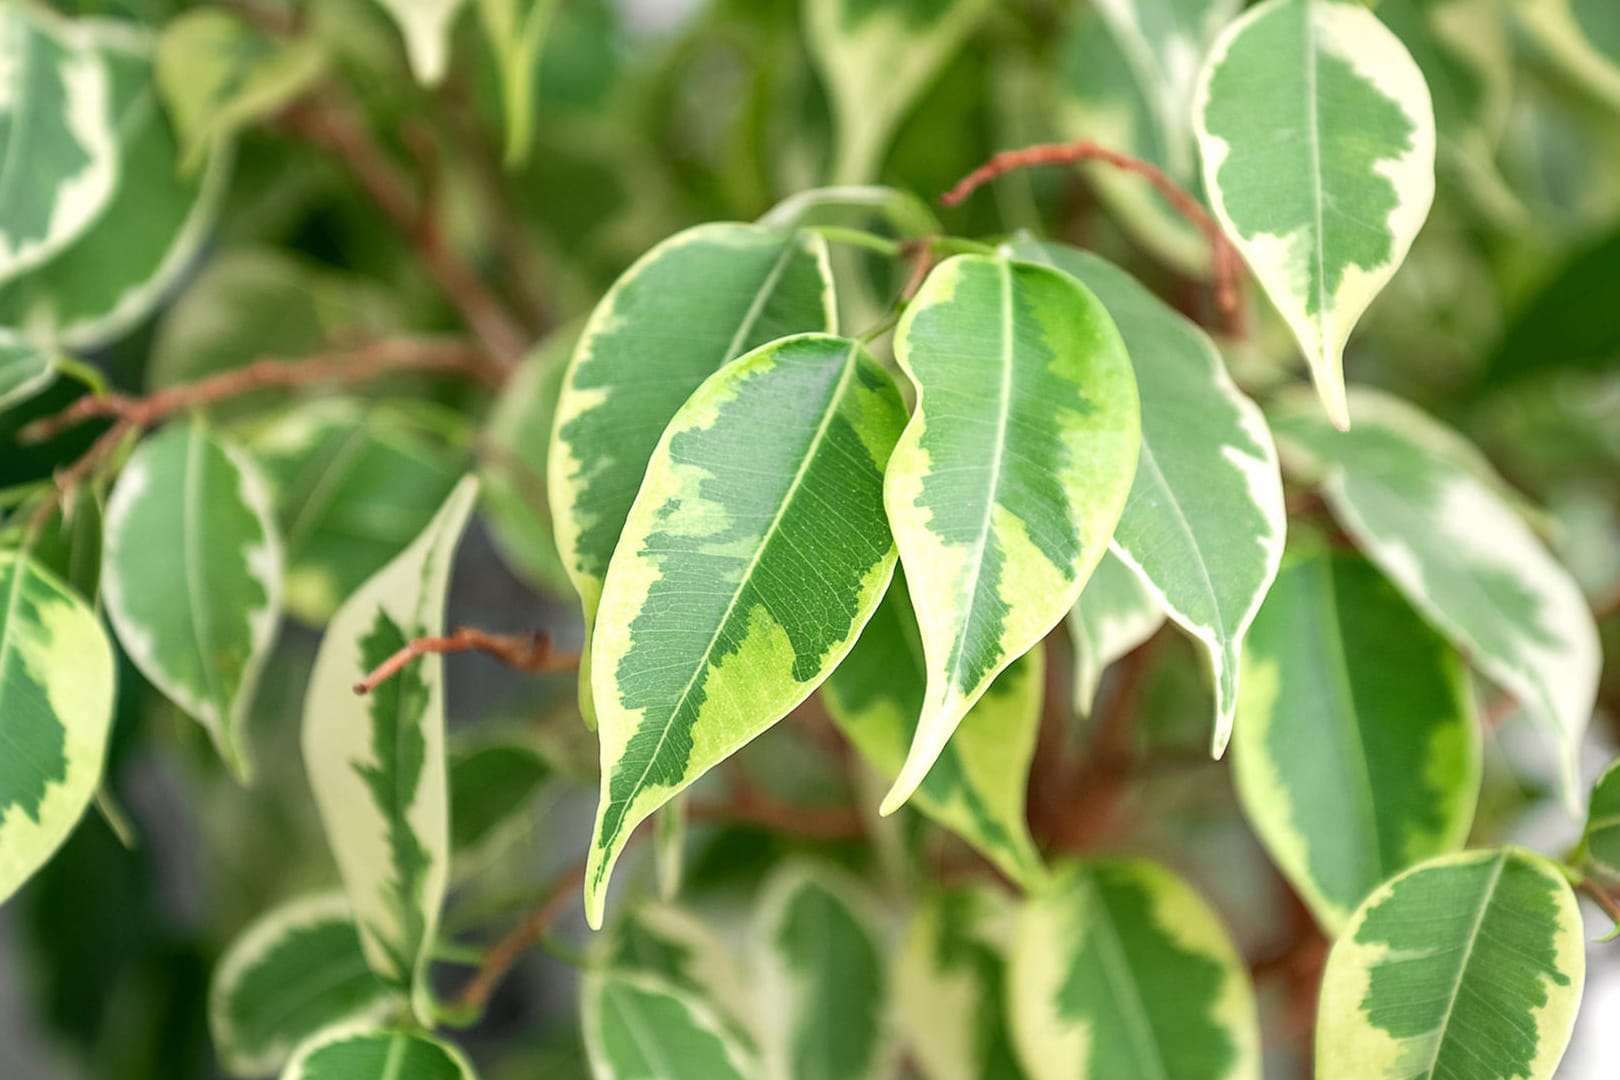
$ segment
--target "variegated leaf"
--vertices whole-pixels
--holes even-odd
[[[967,715],[913,796],[915,807],[967,840],[1014,880],[1032,885],[1044,872],[1025,817],[1027,778],[1037,736],[1043,690],[1044,653],[1036,647],[1003,671]],[[823,689],[828,710],[841,731],[888,782],[898,774],[912,742],[925,697],[927,672],[921,639],[903,576],[899,573],[850,654],[834,672]]]
[[[808,46],[827,86],[835,122],[836,142],[830,172],[834,184],[859,184],[874,181],[895,130],[913,104],[991,8],[990,0],[926,0],[922,2],[886,3],[881,0],[820,0],[803,6]]]
[[[266,912],[234,940],[216,967],[209,990],[209,1019],[214,1045],[225,1067],[236,1076],[263,1076],[280,1068],[300,1043],[328,1026],[345,1021],[382,1018],[396,999],[392,991],[368,968],[346,896],[327,894],[284,903]]]
[[[542,793],[555,774],[548,760],[526,740],[512,735],[452,740],[448,758],[450,848],[460,871],[474,873],[502,855],[514,839],[533,827]]]
[[[697,778],[780,719],[813,691],[847,653],[882,596],[895,562],[894,546],[882,510],[883,472],[905,416],[894,381],[856,342],[813,333],[783,339],[750,353],[707,379],[672,419],[652,457],[605,581],[593,645],[593,682],[600,723],[602,788],[585,885],[587,916],[593,926],[601,925],[606,882],[619,853],[638,824]]]
[[[1614,878],[1620,878],[1620,759],[1609,765],[1593,787],[1589,800],[1583,845],[1587,858],[1606,874]]]
[[[101,577],[108,615],[127,654],[150,682],[206,729],[227,766],[244,783],[252,777],[252,762],[245,724],[261,669],[269,654],[280,621],[283,557],[269,492],[255,464],[235,446],[212,433],[200,418],[168,427],[139,445],[108,497]]]
[[[1005,1000],[1008,953],[1014,927],[1012,905],[1004,893],[978,885],[941,894],[921,904],[914,915],[895,967],[896,1017],[909,1054],[926,1080],[1018,1080],[1025,1075],[1013,1045]]]
[[[281,1074],[281,1080],[477,1080],[477,1073],[458,1048],[421,1031],[383,1028],[363,1022],[329,1028],[302,1045]]]
[[[967,712],[1001,670],[1032,647],[1068,613],[1107,546],[1131,486],[1140,436],[1137,392],[1124,344],[1100,301],[1082,285],[1057,270],[995,257],[958,255],[934,269],[901,320],[895,335],[895,356],[917,389],[917,406],[893,456],[885,482],[885,505],[910,585],[927,664],[927,692],[912,749],[881,810],[890,814],[915,791]]]
[[[402,36],[412,71],[418,81],[425,86],[434,86],[442,81],[448,70],[451,34],[454,22],[466,0],[376,0],[394,20]]]
[[[1165,622],[1163,610],[1136,573],[1115,555],[1109,552],[1099,562],[1067,620],[1074,653],[1074,707],[1078,714],[1090,715],[1103,671],[1152,637]]]
[[[581,1009],[585,1046],[596,1080],[755,1080],[760,1075],[754,1057],[726,1031],[722,1021],[709,1007],[672,985],[654,977],[617,972],[589,974],[583,981]]]
[[[1562,73],[1572,76],[1599,98],[1615,108],[1620,108],[1620,20],[1616,20],[1611,0],[1524,0],[1511,8],[1516,17],[1558,64]]]
[[[1432,103],[1421,73],[1398,39],[1365,6],[1346,0],[1266,0],[1232,23],[1214,45],[1197,89],[1194,113],[1207,191],[1219,221],[1298,340],[1329,416],[1340,429],[1350,423],[1344,398],[1342,351],[1357,321],[1399,266],[1427,215],[1434,190],[1435,130]]]
[[[1112,550],[1139,575],[1170,617],[1203,645],[1214,672],[1216,706],[1212,750],[1219,757],[1229,740],[1239,687],[1239,659],[1244,636],[1277,572],[1287,527],[1277,450],[1260,409],[1233,385],[1211,340],[1192,323],[1160,301],[1125,272],[1095,255],[1060,245],[1022,241],[1013,245],[1014,255],[1056,266],[1089,287],[1108,310],[1134,358],[1141,409],[1142,442],[1131,492],[1112,539]]]
[[[106,206],[119,180],[119,154],[109,102],[109,76],[101,57],[84,42],[76,27],[32,5],[9,3],[0,8],[0,67],[5,89],[0,95],[0,278],[0,283],[49,260],[88,228]]]
[[[447,808],[442,659],[434,654],[415,659],[365,697],[352,689],[367,674],[416,637],[442,635],[444,602],[454,552],[476,497],[476,480],[462,480],[421,536],[348,599],[332,619],[314,664],[304,704],[303,756],[320,815],[343,878],[372,969],[396,986],[412,989],[418,1016],[426,1016],[424,971],[448,880],[450,855]]]
[[[1509,1076],[1525,1080],[1551,1080],[1569,1041],[1584,984],[1585,958],[1581,919],[1575,897],[1559,869],[1541,857],[1515,848],[1449,855],[1421,864],[1386,883],[1363,903],[1332,948],[1323,977],[1317,1024],[1316,1059],[1318,1080],[1492,1080]]]
[[[642,903],[635,906],[602,937],[601,966],[618,971],[653,976],[709,1007],[738,1044],[752,1051],[758,1043],[755,1034],[757,1007],[755,989],[746,982],[733,954],[708,926],[683,910],[665,903]]]
[[[1447,642],[1428,627],[1378,571],[1358,557],[1323,553],[1291,564],[1273,587],[1246,646],[1235,760],[1235,784],[1249,821],[1272,857],[1325,928],[1336,933],[1362,899],[1389,877],[1424,859],[1461,848],[1468,834],[1481,780],[1480,729],[1466,670]]]
[[[777,869],[762,888],[756,911],[756,937],[763,1017],[764,1065],[761,1075],[776,1080],[862,1080],[882,1075],[890,1064],[892,1036],[886,971],[869,900],[856,883],[833,868],[795,861]]]
[[[47,387],[55,377],[55,367],[50,350],[25,342],[0,342],[0,410],[6,409],[33,396]]]
[[[558,550],[584,606],[587,654],[581,662],[580,708],[588,723],[594,720],[589,652],[605,573],[661,433],[691,393],[723,364],[765,343],[793,333],[835,329],[837,317],[825,242],[816,237],[756,226],[720,223],[699,226],[674,236],[647,253],[617,281],[594,310],[571,360],[559,399],[548,462],[547,488]]]
[[[1510,692],[1555,735],[1560,749],[1568,805],[1577,810],[1576,758],[1595,700],[1601,660],[1596,625],[1582,594],[1568,572],[1555,561],[1516,510],[1515,499],[1468,442],[1410,405],[1372,390],[1356,390],[1348,401],[1359,430],[1342,434],[1332,430],[1297,396],[1285,398],[1271,416],[1282,451],[1321,477],[1322,492],[1337,517],[1357,543],[1432,624],[1455,643],[1481,671]]]
[[[505,119],[505,162],[510,167],[520,164],[527,159],[533,140],[536,83],[547,32],[559,0],[478,0],[478,10],[499,74],[499,84]]]
[[[56,851],[78,822],[100,783],[113,707],[114,663],[111,646],[92,610],[55,577],[16,552],[0,551],[0,743],[8,748],[0,757],[0,902],[8,898]]]
[[[1220,920],[1184,882],[1150,861],[1120,860],[1069,865],[1048,890],[1029,899],[1021,917],[1009,973],[1012,1024],[1021,1058],[1034,1080],[1135,1077],[1165,1080],[1257,1080],[1261,1076],[1258,1018],[1248,972]]]

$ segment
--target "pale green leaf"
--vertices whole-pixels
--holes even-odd
[[[1434,190],[1435,129],[1432,103],[1421,73],[1398,39],[1365,6],[1346,0],[1266,0],[1232,23],[1214,45],[1197,89],[1194,115],[1207,192],[1224,231],[1241,253],[1303,349],[1327,413],[1340,429],[1349,424],[1344,397],[1342,351],[1357,321],[1398,268],[1427,215]]]
[[[932,271],[895,331],[895,357],[918,391],[917,407],[897,447],[885,483],[885,503],[910,586],[928,669],[926,698],[909,756],[881,811],[891,813],[916,790],[960,722],[1001,670],[1040,641],[1070,610],[1107,545],[1131,487],[1140,439],[1138,396],[1124,344],[1100,301],[1072,278],[1051,268],[984,256],[957,256]]]
[[[1417,609],[1469,657],[1470,662],[1511,693],[1552,732],[1560,750],[1567,803],[1576,810],[1576,757],[1595,702],[1601,660],[1596,625],[1582,594],[1566,570],[1555,561],[1520,515],[1504,483],[1491,474],[1479,453],[1448,428],[1398,399],[1370,390],[1356,390],[1348,400],[1359,430],[1336,433],[1298,396],[1284,399],[1272,415],[1273,428],[1286,457],[1297,457],[1321,477],[1322,493],[1344,528]]]
[[[1056,266],[1089,287],[1108,310],[1133,358],[1140,397],[1142,442],[1132,489],[1112,539],[1112,550],[1139,575],[1170,617],[1203,645],[1215,676],[1215,719],[1211,750],[1218,757],[1229,741],[1239,688],[1238,667],[1244,635],[1277,572],[1287,527],[1277,450],[1260,409],[1234,386],[1212,341],[1192,323],[1160,301],[1126,273],[1095,255],[1059,245],[1022,241],[1013,245],[1014,255]]]
[[[451,740],[448,761],[450,845],[458,868],[470,874],[492,863],[508,850],[515,838],[532,829],[539,814],[539,803],[555,773],[549,761],[527,741],[514,735],[493,737],[481,736]]]
[[[809,333],[779,340],[741,358],[710,377],[675,415],[654,452],[607,575],[593,645],[593,684],[601,737],[602,788],[585,885],[587,917],[600,927],[607,880],[618,854],[640,822],[712,767],[778,721],[813,691],[845,656],[880,600],[894,566],[895,551],[882,506],[883,472],[905,416],[893,379],[855,341]]]
[[[363,677],[413,639],[443,633],[444,606],[453,555],[476,498],[477,482],[469,477],[457,485],[435,518],[415,541],[349,598],[332,619],[315,661],[305,698],[302,743],[305,768],[373,970],[393,984],[414,991],[413,1002],[419,1016],[427,1016],[425,970],[449,876],[450,853],[444,719],[442,658],[434,654],[415,659],[365,697],[353,691]]]
[[[1025,814],[1027,777],[1037,738],[1043,689],[1044,653],[1037,647],[1005,669],[965,717],[913,796],[913,805],[972,844],[1014,880],[1034,884],[1044,871],[1028,829]],[[911,745],[925,696],[927,672],[920,635],[903,575],[898,573],[853,650],[827,681],[824,692],[828,710],[841,731],[888,782],[898,775]]]
[[[200,419],[173,425],[141,443],[120,475],[107,502],[102,578],[108,616],[127,654],[152,684],[205,728],[228,767],[244,783],[253,775],[250,748],[244,725],[260,672],[275,638],[281,614],[283,554],[268,489],[255,464],[239,448],[211,433]]]
[[[595,1080],[756,1080],[759,1074],[751,1054],[725,1031],[722,1020],[705,1004],[665,981],[648,976],[609,972],[587,975],[583,981],[581,1010],[586,1050]]]
[[[505,119],[505,162],[510,168],[527,160],[534,136],[534,110],[538,72],[548,29],[559,0],[478,0],[478,8],[484,30],[495,58]]]
[[[1050,888],[1028,900],[1020,920],[1009,971],[1011,1020],[1021,1059],[1034,1080],[1140,1078],[1144,1080],[1260,1080],[1260,1042],[1256,1006],[1246,967],[1219,919],[1183,881],[1155,864],[1137,859],[1073,864],[1058,874]]]
[[[1587,819],[1583,841],[1586,855],[1598,868],[1611,877],[1620,878],[1620,761],[1616,761],[1607,768],[1593,787],[1589,800]]]
[[[723,1029],[751,1052],[756,1046],[757,992],[745,979],[733,954],[707,925],[682,909],[663,903],[640,902],[602,936],[601,966],[628,973],[654,976],[709,1007],[722,1022]]]
[[[1563,73],[1574,77],[1593,94],[1613,107],[1620,108],[1620,19],[1611,0],[1523,0],[1511,9],[1520,22],[1559,65]]]
[[[110,644],[93,611],[54,576],[15,552],[0,551],[0,740],[8,749],[0,757],[0,902],[8,898],[56,851],[76,825],[100,784],[113,707],[114,661]]]
[[[412,71],[418,81],[425,86],[432,87],[441,82],[449,69],[451,28],[466,0],[375,0],[394,20],[402,36]]]
[[[1448,643],[1428,627],[1378,571],[1356,556],[1320,554],[1293,564],[1278,578],[1255,624],[1245,651],[1235,755],[1235,782],[1247,816],[1262,842],[1323,926],[1336,933],[1362,899],[1386,879],[1419,861],[1461,848],[1467,837],[1480,784],[1480,729],[1466,670]]]
[[[209,1021],[214,1045],[226,1069],[237,1076],[262,1076],[280,1068],[298,1045],[322,1029],[343,1021],[383,1018],[395,999],[391,990],[368,968],[347,899],[340,894],[326,894],[283,903],[269,910],[235,938],[216,967],[209,990]]]
[[[0,342],[0,411],[36,395],[51,383],[56,374],[52,351],[28,343],[20,342]]]
[[[1475,1080],[1551,1080],[1569,1041],[1584,984],[1585,956],[1577,901],[1559,869],[1541,857],[1515,848],[1450,855],[1423,863],[1383,885],[1361,905],[1329,954],[1319,1002],[1316,1049],[1317,1080]]]
[[[363,1021],[327,1029],[302,1045],[281,1074],[281,1080],[477,1080],[476,1073],[459,1049],[448,1043],[420,1031],[388,1030]]]
[[[1152,637],[1165,622],[1163,610],[1136,573],[1111,552],[1100,560],[1067,620],[1074,653],[1074,707],[1078,714],[1090,715],[1103,671]]]

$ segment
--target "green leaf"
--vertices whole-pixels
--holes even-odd
[[[53,352],[25,342],[0,342],[0,410],[4,410],[35,395],[50,385],[56,374]]]
[[[505,161],[509,168],[523,163],[528,157],[533,141],[533,119],[538,73],[548,30],[559,0],[478,0],[478,11],[498,69],[500,90],[506,121]]]
[[[1112,550],[1138,574],[1169,616],[1204,646],[1214,672],[1216,706],[1212,750],[1219,757],[1229,740],[1239,687],[1239,660],[1244,636],[1277,572],[1287,527],[1277,450],[1260,409],[1233,385],[1211,340],[1192,323],[1160,301],[1125,272],[1096,256],[1064,246],[1023,241],[1012,246],[1014,255],[1058,267],[1091,289],[1110,314],[1133,357],[1141,406],[1142,443],[1131,492],[1113,535]]]
[[[956,728],[998,672],[1041,640],[1069,612],[1105,549],[1130,490],[1140,436],[1136,388],[1124,344],[1103,306],[1083,285],[1050,268],[983,256],[957,256],[935,268],[904,315],[895,334],[896,358],[917,389],[917,407],[897,447],[885,483],[885,503],[910,586],[928,668],[926,699],[907,762],[881,807],[890,814],[916,790]]]
[[[1454,432],[1398,399],[1370,390],[1356,390],[1348,401],[1360,430],[1341,434],[1326,426],[1298,396],[1283,399],[1271,420],[1284,456],[1295,457],[1320,475],[1322,492],[1335,515],[1357,543],[1426,618],[1492,680],[1509,691],[1552,732],[1560,749],[1567,802],[1576,813],[1577,755],[1594,704],[1601,661],[1596,625],[1578,586],[1547,551],[1516,510],[1504,483],[1493,475],[1479,453]]]
[[[376,0],[395,21],[402,35],[413,74],[422,85],[432,87],[442,81],[448,70],[450,57],[450,40],[454,22],[465,0]]]
[[[756,941],[759,947],[760,995],[767,1004],[764,1075],[798,1080],[858,1080],[887,1074],[891,1051],[885,966],[876,935],[872,904],[857,884],[839,871],[807,863],[787,863],[773,873],[762,888],[756,911]]]
[[[757,1008],[755,989],[746,982],[733,955],[710,928],[691,915],[666,903],[638,903],[603,937],[602,966],[627,973],[654,976],[708,1007],[723,1022],[722,1027],[742,1046],[752,1051],[757,1043],[752,1031]]]
[[[16,552],[0,551],[0,741],[9,749],[0,756],[0,902],[8,898],[53,854],[73,829],[100,784],[113,707],[114,663],[111,646],[92,610],[55,577]]]
[[[1598,868],[1611,877],[1620,878],[1620,759],[1610,764],[1594,785],[1589,799],[1587,819],[1583,840],[1586,855]]]
[[[849,651],[889,582],[896,554],[882,507],[883,472],[905,416],[891,377],[854,341],[811,333],[780,340],[756,350],[710,377],[676,413],[654,452],[605,582],[593,649],[593,682],[601,735],[602,790],[585,884],[587,916],[594,928],[601,925],[606,879],[635,826],[701,775],[776,722],[810,694]]]
[[[450,856],[441,656],[417,657],[366,697],[355,695],[353,686],[413,638],[442,635],[444,602],[454,551],[476,498],[476,480],[464,478],[421,536],[347,600],[330,622],[311,675],[304,705],[303,757],[327,837],[336,857],[372,969],[396,986],[413,989],[417,1015],[427,1016],[424,974],[448,879]]]
[[[369,970],[346,898],[340,894],[328,894],[287,902],[272,908],[236,937],[218,964],[209,991],[209,1019],[214,1045],[228,1071],[237,1076],[260,1076],[280,1068],[300,1042],[337,1022],[385,1017],[394,998],[388,986]]]
[[[670,238],[647,253],[616,282],[595,309],[573,354],[558,404],[548,463],[547,487],[558,550],[583,604],[588,652],[608,564],[661,434],[690,394],[724,363],[768,342],[793,333],[836,329],[836,310],[826,246],[820,238],[754,226],[722,223],[698,226]],[[590,684],[593,665],[588,654],[581,662],[581,710],[589,723],[595,715]]]
[[[581,1006],[585,1045],[594,1076],[601,1080],[751,1080],[759,1075],[752,1057],[725,1029],[721,1020],[704,1004],[666,982],[648,976],[613,972],[587,975],[583,981]]]
[[[109,74],[108,88],[119,159],[117,188],[93,222],[48,262],[0,284],[0,341],[33,340],[75,350],[98,347],[126,332],[150,312],[191,262],[209,228],[228,174],[225,155],[214,154],[199,173],[183,176],[178,168],[180,149],[157,98],[147,37],[122,22],[85,23],[84,39],[97,50]]]
[[[0,283],[46,262],[79,237],[106,207],[119,180],[119,154],[109,102],[109,77],[105,64],[74,25],[30,5],[11,3],[0,9],[0,70],[4,70],[7,91],[0,103],[0,159],[5,165],[0,184]]]
[[[383,1029],[363,1022],[330,1028],[302,1045],[282,1073],[281,1080],[478,1080],[475,1071],[457,1047],[422,1032]]]
[[[102,579],[109,618],[126,652],[149,681],[207,730],[223,760],[238,779],[246,783],[252,776],[250,746],[244,726],[260,672],[272,646],[280,619],[283,556],[268,489],[254,464],[239,449],[211,433],[199,419],[170,426],[138,446],[107,499]]]
[[[1137,859],[1073,864],[1063,870],[1049,889],[1027,900],[1010,961],[1010,1011],[1020,1057],[1034,1080],[1133,1077],[1167,1080],[1259,1080],[1260,1048],[1256,1006],[1246,967],[1218,918],[1184,882],[1155,864]]]
[[[1550,1080],[1569,1041],[1584,982],[1585,960],[1580,913],[1574,896],[1559,869],[1540,857],[1514,848],[1457,854],[1430,860],[1387,882],[1363,903],[1330,952],[1323,978],[1318,1017],[1316,1055],[1318,1080],[1481,1080],[1509,1076],[1530,1080]]]
[[[165,25],[155,50],[155,70],[158,89],[185,149],[184,159],[189,169],[201,164],[211,146],[232,138],[241,130],[274,114],[301,94],[322,74],[325,58],[315,38],[269,39],[231,12],[219,8],[186,11]]]
[[[898,3],[875,0],[823,0],[803,6],[807,44],[825,82],[834,117],[837,136],[830,172],[834,184],[861,184],[874,180],[897,127],[920,95],[991,9],[990,0],[908,0]]]
[[[1615,108],[1620,108],[1620,23],[1609,0],[1524,0],[1512,9],[1518,20],[1547,52],[1565,75],[1572,77],[1596,97]]]
[[[1077,714],[1090,715],[1103,670],[1153,637],[1166,619],[1159,605],[1140,578],[1114,554],[1108,552],[1099,562],[1067,620],[1074,653],[1074,706]]]
[[[1400,264],[1428,213],[1434,189],[1435,126],[1430,96],[1419,69],[1396,37],[1361,4],[1336,0],[1266,0],[1232,23],[1214,45],[1199,85],[1194,112],[1206,183],[1217,218],[1296,337],[1306,357],[1327,413],[1340,429],[1348,424],[1341,354],[1354,325]]]
[[[1043,690],[1044,653],[1037,647],[1004,670],[965,718],[913,796],[917,808],[971,843],[1014,880],[1030,885],[1044,873],[1025,818],[1027,776],[1036,743]],[[890,588],[850,654],[830,677],[823,691],[830,715],[850,742],[890,781],[899,773],[914,736],[925,695],[927,673],[921,639],[903,575],[897,572]]]
[[[1416,862],[1463,847],[1481,782],[1480,730],[1465,668],[1447,642],[1427,626],[1377,570],[1357,557],[1322,554],[1291,564],[1274,585],[1246,645],[1235,759],[1236,787],[1249,821],[1270,854],[1325,928],[1338,932],[1360,901],[1385,880]]]
[[[824,224],[837,224],[852,216],[869,216],[881,219],[899,236],[909,239],[919,239],[942,234],[943,227],[930,206],[915,194],[907,190],[877,185],[841,185],[806,189],[785,198],[759,219],[759,225],[775,228],[811,227]]]
[[[554,774],[545,756],[519,737],[480,738],[452,740],[448,761],[450,842],[456,861],[474,872],[505,852],[513,836],[533,827],[539,799]]]
[[[1620,293],[1620,231],[1614,231],[1571,255],[1509,318],[1506,329],[1488,360],[1479,385],[1482,390],[1502,389],[1532,378],[1553,378],[1560,368],[1604,373],[1620,355],[1620,323],[1609,309],[1610,298]]]
[[[1012,905],[1004,894],[983,885],[943,893],[927,901],[915,911],[895,967],[896,1017],[909,1054],[926,1080],[1018,1080],[1026,1074],[1017,1059],[1005,1006],[1007,957],[1014,927]]]

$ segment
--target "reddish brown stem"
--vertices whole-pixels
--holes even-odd
[[[447,636],[418,638],[409,642],[377,667],[354,688],[356,694],[365,695],[398,673],[411,662],[425,655],[481,651],[520,672],[532,674],[554,671],[577,670],[580,657],[575,653],[559,653],[552,650],[549,635],[542,633],[498,635],[474,627],[461,627]]]
[[[586,863],[580,862],[550,885],[539,903],[516,927],[492,947],[479,969],[450,1005],[453,1011],[474,1014],[482,1010],[499,984],[529,948],[543,940],[552,927],[577,897],[586,872]]]

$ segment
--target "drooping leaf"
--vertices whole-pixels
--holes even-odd
[[[1210,338],[1117,267],[1091,254],[1059,245],[1022,241],[1012,246],[1015,256],[1056,266],[1090,288],[1107,309],[1133,357],[1141,406],[1142,441],[1132,489],[1112,539],[1112,550],[1137,573],[1170,617],[1203,645],[1214,671],[1216,707],[1212,750],[1219,757],[1230,736],[1239,687],[1239,659],[1244,635],[1276,574],[1282,553],[1286,516],[1276,449],[1260,409],[1234,386]]]
[[[0,551],[0,743],[8,749],[0,755],[0,902],[10,897],[58,848],[73,829],[100,784],[113,705],[114,664],[111,646],[93,612],[55,577],[16,552]]]
[[[170,426],[138,446],[107,500],[102,576],[108,615],[127,654],[154,685],[207,730],[226,766],[244,783],[253,775],[250,746],[244,724],[260,673],[275,638],[281,615],[283,552],[268,489],[256,466],[241,450],[211,432],[200,419]]]
[[[895,451],[885,482],[885,503],[912,594],[928,669],[926,698],[911,751],[881,810],[892,813],[919,786],[960,721],[1000,671],[1044,637],[1071,609],[1108,543],[1131,486],[1140,435],[1137,394],[1124,344],[1099,300],[1071,277],[1049,268],[983,256],[957,256],[935,268],[902,319],[895,334],[895,355],[918,391],[917,407]]]
[[[773,873],[762,888],[755,915],[762,997],[770,1004],[763,1025],[765,1075],[786,1080],[860,1080],[881,1075],[889,1064],[891,1041],[887,978],[868,901],[857,884],[831,868],[805,863],[787,863]]]
[[[51,351],[26,342],[11,342],[0,342],[0,411],[26,400],[47,387],[56,375]]]
[[[461,480],[423,534],[349,598],[332,619],[315,661],[305,699],[302,743],[304,760],[320,815],[351,902],[371,968],[393,985],[413,990],[418,1015],[427,1015],[423,976],[449,874],[450,853],[441,656],[417,657],[365,697],[352,690],[361,679],[413,639],[443,634],[444,602],[454,551],[476,498],[476,480]]]
[[[1386,879],[1420,861],[1461,848],[1467,837],[1480,782],[1480,729],[1465,668],[1447,642],[1426,625],[1379,572],[1357,557],[1320,554],[1297,562],[1280,576],[1255,624],[1245,651],[1234,779],[1248,819],[1274,860],[1325,928],[1336,933],[1362,899]]]
[[[750,353],[709,378],[673,418],[653,455],[607,575],[593,646],[593,680],[600,723],[602,788],[585,885],[587,918],[600,927],[608,875],[637,824],[697,778],[780,719],[812,692],[845,656],[880,600],[894,566],[895,549],[882,510],[883,472],[905,416],[894,381],[856,342],[811,333],[780,340]]]
[[[105,208],[119,180],[119,155],[109,103],[109,74],[100,56],[86,43],[76,27],[31,5],[12,3],[0,8],[0,70],[4,70],[7,91],[0,103],[0,160],[6,164],[0,176],[0,283],[46,262],[81,235]]]
[[[1152,637],[1163,624],[1165,617],[1159,605],[1137,574],[1110,552],[1100,560],[1067,620],[1074,653],[1074,705],[1077,713],[1090,714],[1103,671]]]
[[[1620,879],[1620,760],[1609,766],[1599,778],[1591,792],[1583,841],[1586,856],[1605,873]]]
[[[1620,22],[1608,0],[1526,0],[1512,9],[1516,17],[1558,64],[1564,73],[1576,79],[1598,98],[1620,109]]]
[[[1137,859],[1072,864],[1054,878],[1051,888],[1029,899],[1021,917],[1009,972],[1013,1030],[1024,1066],[1035,1080],[1085,1078],[1154,1077],[1171,1080],[1258,1080],[1261,1071],[1258,1020],[1248,972],[1219,919],[1184,882],[1155,864]]]
[[[543,755],[526,741],[516,737],[484,737],[451,741],[448,760],[450,845],[457,863],[475,871],[503,852],[511,838],[531,827],[541,793],[553,776],[553,768]]]
[[[803,6],[807,44],[827,87],[835,122],[836,142],[829,173],[835,184],[863,184],[875,179],[895,130],[918,97],[991,9],[990,0],[909,0],[898,4],[876,0],[822,0]]]
[[[1349,423],[1344,397],[1342,352],[1358,319],[1399,266],[1428,213],[1434,189],[1435,130],[1432,103],[1421,73],[1397,38],[1365,6],[1345,0],[1266,0],[1232,23],[1214,45],[1199,84],[1194,112],[1205,182],[1217,218],[1300,343],[1329,417],[1341,429]]]
[[[209,1021],[214,1044],[226,1068],[236,1076],[262,1076],[280,1068],[298,1045],[317,1032],[338,1022],[383,1018],[394,1000],[393,992],[368,968],[346,896],[327,894],[289,902],[273,907],[235,938],[215,969],[209,992]]]
[[[795,333],[836,329],[836,309],[825,243],[820,238],[755,226],[719,223],[699,226],[676,235],[648,252],[616,282],[595,309],[573,354],[559,399],[548,462],[547,491],[559,553],[583,604],[588,654],[604,577],[653,452],[671,418],[698,386],[726,362],[775,339]],[[590,686],[593,665],[588,655],[581,662],[581,711],[589,723],[595,715]]]
[[[499,85],[505,117],[505,161],[509,167],[520,164],[527,158],[533,142],[534,112],[538,71],[548,28],[559,0],[478,0],[479,15],[499,72]]]
[[[925,902],[914,914],[895,967],[896,1017],[909,1054],[926,1080],[1018,1080],[1026,1074],[1016,1057],[1005,1003],[1008,953],[1014,928],[1012,905],[1004,894],[987,887],[977,886],[944,893]]]
[[[1509,1076],[1530,1080],[1551,1080],[1568,1043],[1584,983],[1585,959],[1580,916],[1575,899],[1560,870],[1539,856],[1514,848],[1446,856],[1425,862],[1384,884],[1360,906],[1328,956],[1319,1003],[1316,1053],[1319,1080],[1481,1080]]]
[[[760,1074],[751,1054],[726,1032],[723,1023],[710,1008],[673,985],[650,976],[610,972],[587,975],[583,981],[581,1009],[585,1044],[594,1076],[602,1080],[752,1080]]]
[[[1027,777],[1038,730],[1043,687],[1044,654],[1037,648],[1021,657],[999,675],[979,702],[969,711],[912,798],[918,809],[969,841],[1014,880],[1033,884],[1044,871],[1025,819]],[[891,782],[905,761],[924,701],[927,673],[921,640],[903,574],[897,572],[890,588],[852,651],[824,686],[828,710],[842,733]]]
[[[302,1044],[281,1075],[281,1080],[477,1080],[477,1074],[458,1048],[421,1031],[391,1030],[362,1022],[330,1028]]]
[[[450,38],[454,22],[466,0],[376,0],[391,16],[400,30],[413,74],[422,85],[432,87],[442,81],[447,72],[450,58]]]
[[[746,982],[732,953],[708,926],[681,909],[668,904],[640,902],[604,934],[601,962],[608,969],[656,977],[710,1008],[726,1030],[742,1046],[752,1051],[757,1041],[753,1033],[757,1012],[756,989]]]
[[[1285,456],[1296,456],[1320,476],[1323,495],[1346,530],[1416,608],[1492,680],[1508,690],[1553,733],[1560,749],[1567,802],[1576,810],[1576,755],[1596,697],[1601,655],[1593,617],[1577,586],[1531,531],[1480,454],[1456,434],[1403,401],[1371,390],[1358,389],[1348,401],[1360,430],[1341,434],[1326,426],[1298,396],[1283,399],[1271,419]]]

